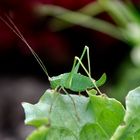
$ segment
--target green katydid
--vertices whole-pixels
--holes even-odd
[[[87,90],[95,87],[98,91],[100,93],[101,93],[98,88],[100,86],[104,84],[106,80],[106,76],[104,73],[98,81],[94,81],[96,80],[92,79],[90,69],[89,49],[86,45],[85,47],[82,54],[80,58],[79,57],[75,57],[73,65],[71,72],[58,75],[59,76],[49,77],[47,70],[45,66],[39,57],[36,53],[30,46],[19,30],[15,25],[11,19],[9,18],[11,17],[6,16],[10,24],[1,17],[0,18],[17,36],[25,43],[33,55],[36,59],[39,64],[47,76],[49,81],[50,81],[51,87],[52,89],[56,89],[60,87],[64,89],[64,88],[69,89],[76,92],[86,91]],[[85,54],[86,51],[87,53],[88,67],[89,73],[86,69],[82,62],[83,57]],[[78,72],[80,64],[85,71],[87,75],[88,76],[83,75],[79,73]]]
[[[90,71],[90,64],[89,60],[90,62],[89,55],[89,49],[86,45],[85,47],[82,54],[80,58],[79,57],[75,57],[73,65],[71,72],[67,73],[61,74],[60,75],[49,78],[50,83],[52,88],[56,88],[61,87],[72,90],[72,91],[79,92],[86,91],[88,89],[94,88],[94,87],[100,92],[97,87],[98,87],[104,84],[106,80],[106,74],[103,74],[99,80],[95,82],[95,80],[91,78]],[[82,59],[86,51],[87,51],[88,64],[88,68],[89,72],[88,72],[82,63]],[[85,71],[87,75],[88,76],[83,75],[79,73],[78,72],[79,66],[81,65],[82,67]],[[76,65],[77,60],[78,62]]]

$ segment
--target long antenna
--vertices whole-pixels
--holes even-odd
[[[2,17],[0,15],[0,20],[4,22],[7,26],[8,27],[22,40],[31,52],[37,61],[38,63],[41,67],[43,71],[44,71],[48,78],[49,80],[49,76],[46,68],[44,64],[40,58],[37,54],[31,47],[28,43],[25,38],[21,33],[20,31],[12,20],[8,15],[5,15],[8,21],[7,21]],[[8,22],[9,20],[9,24]]]

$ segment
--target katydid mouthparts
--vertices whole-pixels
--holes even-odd
[[[40,58],[34,50],[33,50],[24,37],[17,27],[9,16],[5,15],[5,16],[7,20],[6,20],[2,17],[0,17],[0,20],[4,22],[25,44],[31,52],[47,76],[50,83],[52,89],[57,89],[62,87],[63,88],[69,89],[72,91],[76,92],[80,92],[85,91],[89,89],[96,88],[99,93],[101,93],[98,87],[103,85],[106,81],[106,74],[104,73],[99,80],[95,81],[91,76],[90,63],[89,53],[89,49],[86,45],[80,58],[75,56],[73,66],[71,71],[67,73],[61,74],[57,76],[49,77],[47,70],[44,64]],[[87,70],[84,65],[83,66],[82,60],[85,54],[85,52],[87,52],[88,70],[87,72]],[[79,73],[78,72],[80,64],[86,73],[88,75],[86,76]]]

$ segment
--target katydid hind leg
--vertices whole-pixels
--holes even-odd
[[[85,46],[81,56],[80,58],[81,62],[85,54],[88,49],[88,48],[89,47]],[[73,70],[77,73],[79,69],[80,65],[79,61],[74,68]]]
[[[99,93],[99,94],[103,94],[101,92],[97,86],[95,80],[93,79],[88,71],[85,67],[81,60],[80,61],[79,57],[75,57],[76,60],[79,61],[79,62],[81,66],[84,70],[92,82],[94,86],[97,90]]]
[[[66,81],[67,87],[71,88],[69,87],[71,87],[72,80],[74,73],[77,73],[79,69],[80,65],[80,64],[79,60],[78,62],[77,59],[74,58],[74,60],[71,72],[70,72],[67,82]],[[89,48],[86,46],[85,46],[81,56],[80,59],[82,61],[83,58],[86,52],[87,52],[88,68],[89,72],[89,75],[91,73],[90,70],[90,63],[89,52]],[[76,63],[77,63],[77,64],[76,65]]]
[[[79,59],[81,60],[81,63],[84,56],[86,52],[87,53],[87,57],[88,67],[88,72],[91,76],[91,69],[90,60],[89,51],[89,47],[87,46],[85,46],[81,56]],[[77,62],[75,69],[73,70],[77,73],[79,69],[80,65],[80,64],[79,60],[78,63]]]
[[[89,49],[86,45],[87,51],[87,56],[88,66],[88,70],[90,76],[91,74],[91,70],[90,57],[89,53]]]
[[[68,84],[65,86],[71,88],[71,85],[74,73],[77,73],[79,69],[80,65],[80,64],[79,60],[78,62],[77,59],[74,58],[74,60],[73,64],[72,69],[68,77],[66,84]],[[83,58],[86,52],[87,52],[88,68],[90,74],[90,63],[89,52],[89,48],[86,46],[85,46],[80,58],[81,62],[82,60]]]
[[[71,72],[70,73],[69,80],[73,80],[72,79],[73,74],[78,72],[80,65],[79,61],[76,65],[77,60],[74,58],[74,60]],[[88,47],[86,46],[85,46],[81,56],[80,58],[81,62],[84,56],[86,51],[87,51]]]

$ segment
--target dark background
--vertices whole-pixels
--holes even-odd
[[[62,73],[70,71],[73,63],[73,59],[75,55],[80,56],[85,45],[89,46],[90,52],[92,75],[96,79],[98,79],[102,73],[106,73],[108,78],[107,83],[104,87],[105,92],[106,87],[114,82],[115,82],[115,75],[121,63],[128,55],[131,49],[128,45],[105,34],[78,26],[73,26],[69,28],[55,32],[50,29],[48,25],[50,20],[52,20],[52,17],[40,17],[36,15],[33,11],[36,5],[41,3],[46,4],[52,4],[57,5],[73,10],[77,10],[81,8],[87,4],[94,1],[94,0],[49,0],[6,0],[4,1],[0,1],[0,12],[1,16],[5,18],[5,13],[11,16],[14,22],[27,40],[30,45],[39,56],[44,63],[47,69],[50,76],[54,76]],[[49,83],[47,77],[44,73],[31,53],[23,42],[0,20],[0,139],[5,140],[20,140],[25,139],[25,136],[33,129],[29,127],[25,127],[23,123],[24,117],[24,113],[20,103],[24,101],[32,103],[36,103],[40,97],[45,91],[49,87]],[[108,19],[108,15],[104,13],[98,16],[100,17]],[[86,57],[85,56],[84,62],[87,67]]]

